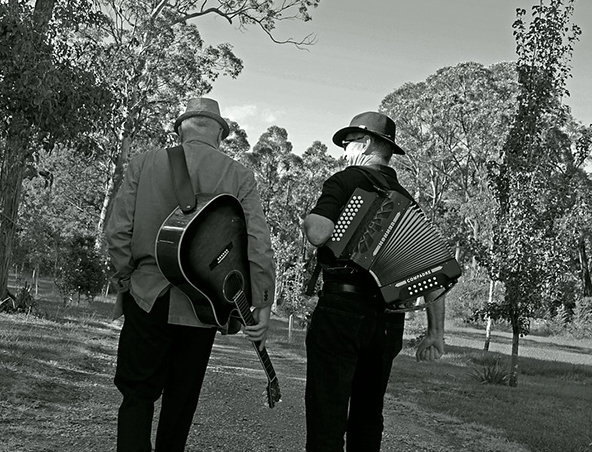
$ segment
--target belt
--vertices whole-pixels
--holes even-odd
[[[333,293],[340,292],[351,293],[373,298],[378,296],[377,288],[369,288],[365,286],[351,284],[336,282],[325,282],[322,289],[321,293]]]

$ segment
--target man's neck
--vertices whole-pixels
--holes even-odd
[[[386,161],[380,157],[375,155],[374,155],[366,162],[365,162],[364,166],[372,166],[377,165],[388,166],[388,161]]]
[[[188,144],[192,143],[205,144],[211,146],[215,148],[218,148],[217,140],[214,138],[201,135],[202,136],[191,136],[183,139],[183,144]]]

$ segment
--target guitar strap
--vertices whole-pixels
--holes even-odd
[[[171,148],[167,148],[167,153],[171,167],[176,196],[180,208],[184,213],[188,213],[194,210],[196,206],[196,197],[192,187],[182,144]]]

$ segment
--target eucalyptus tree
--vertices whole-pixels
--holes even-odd
[[[222,141],[220,147],[220,151],[228,155],[238,161],[242,161],[245,157],[245,153],[250,150],[250,146],[246,132],[241,128],[237,122],[226,119],[229,126],[230,132],[227,138]]]
[[[423,82],[406,84],[383,99],[380,109],[394,119],[398,127],[397,138],[407,150],[406,156],[400,160],[404,172],[410,174],[416,196],[427,209],[437,211],[451,191],[459,192],[463,200],[470,199],[472,192],[485,190],[486,162],[500,150],[514,109],[517,89],[515,72],[513,63],[499,63],[488,68],[478,63],[468,62],[440,69]]]
[[[319,141],[315,141],[302,155],[302,164],[299,170],[298,177],[298,189],[295,193],[294,205],[296,210],[296,215],[298,219],[300,244],[301,254],[303,259],[307,259],[310,249],[308,242],[300,226],[305,217],[310,213],[322,191],[323,183],[333,174],[345,166],[345,159],[336,159],[329,154],[327,146]]]
[[[441,68],[423,82],[406,84],[385,97],[379,108],[394,119],[398,126],[397,139],[406,151],[406,156],[396,158],[394,163],[405,186],[409,188],[430,217],[437,221],[451,241],[467,246],[467,237],[476,242],[489,241],[492,207],[487,182],[487,162],[498,154],[503,144],[516,103],[517,85],[515,66],[511,63],[500,63],[487,67],[473,61],[450,67]]]
[[[272,234],[280,236],[285,239],[290,225],[286,220],[286,212],[290,207],[290,197],[289,192],[294,188],[294,169],[300,162],[300,157],[292,152],[292,144],[288,139],[288,134],[286,130],[277,126],[271,126],[262,134],[250,153],[245,156],[245,164],[253,170],[257,181],[261,199],[263,211],[267,219]]]
[[[561,250],[561,256],[568,271],[557,272],[556,277],[548,282],[548,310],[553,313],[560,308],[567,313],[568,321],[577,303],[586,297],[592,297],[592,281],[590,273],[590,263],[589,252],[592,241],[592,212],[589,207],[592,203],[592,181],[584,168],[585,162],[592,154],[592,127],[586,127],[570,119],[564,131],[553,130],[554,140],[557,144],[558,160],[551,178],[549,203],[554,207],[556,241]]]
[[[265,0],[238,1],[234,0],[159,0],[101,0],[101,10],[109,17],[97,35],[87,35],[85,39],[94,39],[104,46],[99,54],[89,55],[97,64],[97,69],[118,95],[118,104],[108,125],[109,139],[103,152],[108,156],[104,190],[104,202],[97,228],[99,241],[110,212],[113,199],[122,181],[124,167],[128,160],[134,144],[139,137],[150,137],[162,145],[172,144],[171,125],[181,106],[187,98],[208,94],[218,76],[223,75],[236,78],[242,70],[243,63],[234,53],[231,44],[207,45],[201,37],[198,26],[200,18],[216,15],[241,29],[255,27],[264,31],[273,42],[305,46],[314,43],[312,35],[299,40],[282,40],[276,37],[275,28],[278,22],[291,19],[306,21],[311,19],[310,10],[316,7],[320,0],[290,0],[276,3]]]
[[[294,155],[286,130],[273,125],[262,135],[252,151],[245,155],[245,163],[254,170],[259,187],[263,208],[270,226],[276,258],[277,273],[276,296],[280,305],[287,301],[296,311],[307,308],[302,298],[303,283],[311,273],[310,263],[314,255],[302,231],[301,225],[304,218],[311,210],[320,194],[323,183],[339,166],[339,162],[327,153],[327,147],[318,141],[314,142],[301,156]]]
[[[512,324],[513,336],[510,377],[510,386],[517,386],[519,337],[529,332],[529,321],[541,306],[542,294],[548,281],[564,270],[561,250],[557,243],[554,225],[562,212],[557,208],[561,190],[553,181],[556,170],[569,147],[564,131],[568,114],[561,102],[566,93],[565,84],[570,72],[569,63],[580,29],[570,21],[574,10],[573,1],[551,0],[547,6],[543,2],[532,7],[533,18],[528,27],[525,20],[526,11],[518,8],[516,21],[513,25],[517,46],[518,61],[517,66],[520,89],[518,97],[518,109],[499,159],[491,164],[490,181],[497,205],[492,248],[486,262],[492,274],[505,285],[506,291],[503,303],[491,308],[491,315],[508,320]]]
[[[84,45],[70,39],[76,28],[97,24],[103,18],[101,14],[92,12],[89,1],[43,0],[31,1],[14,0],[0,3],[0,147],[1,160],[0,177],[0,299],[6,297],[8,270],[18,220],[17,216],[25,170],[41,147],[51,150],[56,142],[74,143],[82,149],[92,147],[91,135],[95,132],[110,104],[110,92],[99,85],[91,69],[80,56],[86,51],[92,51],[92,44]]]

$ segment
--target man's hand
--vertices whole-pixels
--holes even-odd
[[[444,339],[443,334],[435,333],[430,333],[428,332],[422,340],[418,346],[416,353],[416,361],[432,361],[440,358],[444,353]]]
[[[416,357],[416,361],[430,361],[438,359],[444,354],[444,331],[445,309],[445,302],[444,297],[436,300],[441,291],[437,291],[425,295],[425,301],[429,303],[426,309],[428,328],[425,336],[418,346]]]
[[[244,330],[248,337],[252,342],[259,343],[258,347],[260,351],[264,348],[267,337],[267,333],[269,328],[269,322],[271,310],[271,305],[263,308],[255,308],[253,311],[253,317],[257,323],[252,326],[245,326]]]

